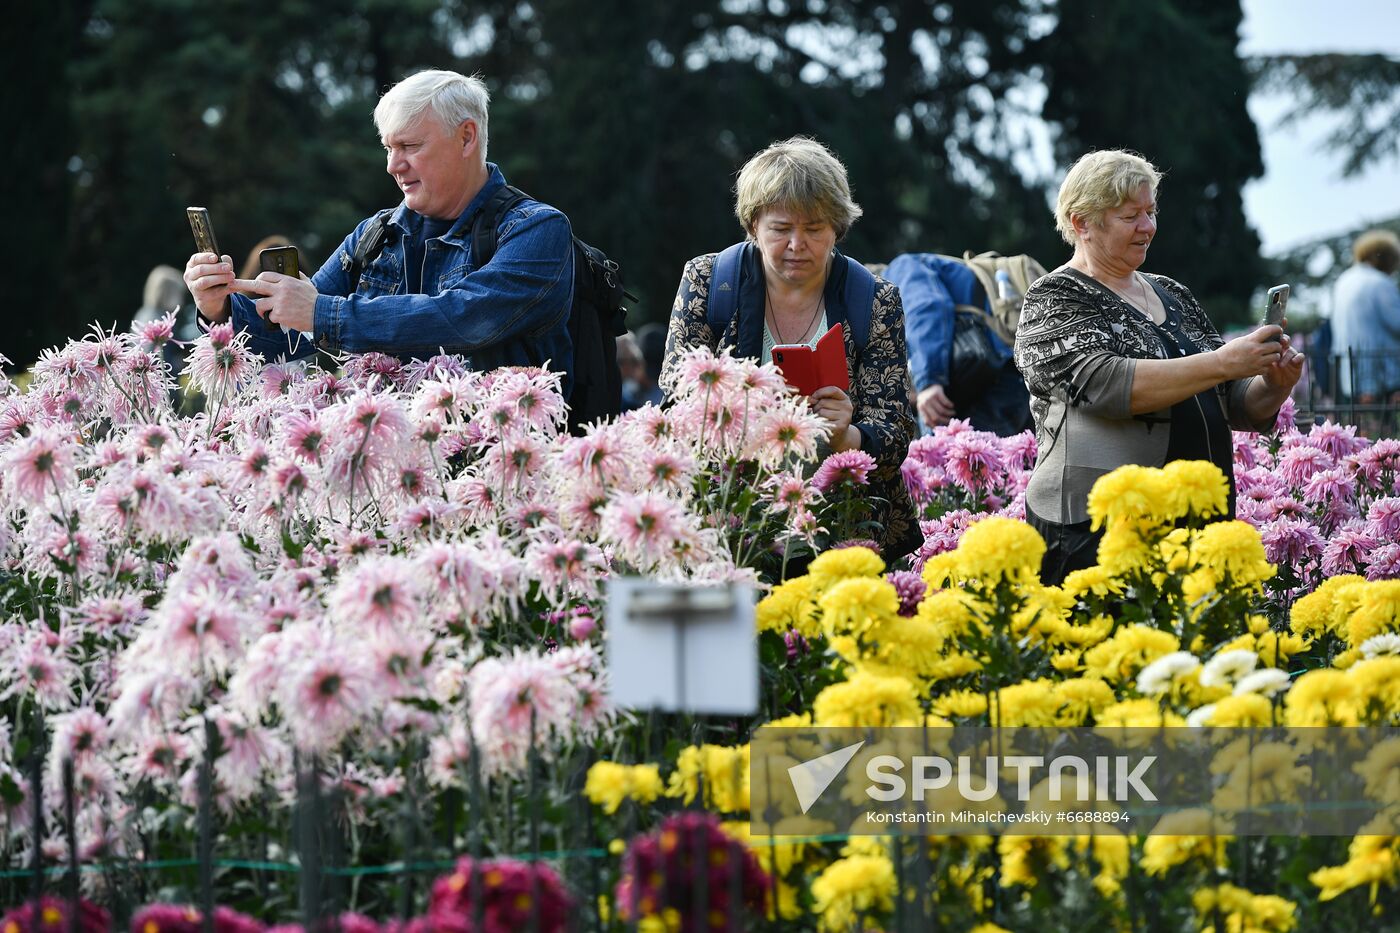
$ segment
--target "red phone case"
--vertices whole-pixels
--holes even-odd
[[[781,371],[786,382],[804,396],[809,396],[822,387],[835,386],[845,392],[849,392],[849,380],[842,325],[838,323],[830,328],[817,342],[815,347],[788,344],[773,346],[771,358]]]

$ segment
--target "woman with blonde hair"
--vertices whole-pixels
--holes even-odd
[[[1152,164],[1132,152],[1113,150],[1088,153],[1069,170],[1058,192],[1056,226],[1074,253],[1067,263],[1038,280],[1027,292],[1015,341],[1015,357],[1030,389],[1039,453],[1026,493],[1027,519],[1047,541],[1042,577],[1046,583],[1059,582],[1068,572],[1095,564],[1099,534],[1090,531],[1086,499],[1095,480],[1125,463],[1159,467],[1172,460],[1208,460],[1219,467],[1230,483],[1228,518],[1234,513],[1232,430],[1267,430],[1302,372],[1303,355],[1292,350],[1281,326],[1266,325],[1226,343],[1189,290],[1169,277],[1141,272],[1158,225],[1157,190],[1162,176]]]
[[[738,173],[735,212],[746,239],[721,252],[702,255],[686,263],[672,313],[661,380],[663,392],[671,396],[684,352],[700,346],[766,362],[775,345],[812,345],[833,326],[842,323],[850,392],[833,385],[821,387],[808,398],[813,409],[828,421],[830,451],[864,450],[877,461],[871,492],[889,504],[875,518],[885,529],[882,546],[891,560],[919,546],[918,529],[899,471],[915,427],[905,388],[906,360],[902,307],[897,289],[836,249],[862,211],[852,198],[845,167],[826,147],[811,138],[795,137],[772,145],[752,157]]]

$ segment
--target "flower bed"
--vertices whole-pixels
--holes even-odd
[[[818,467],[820,424],[768,368],[696,352],[686,362],[688,393],[666,412],[650,407],[569,438],[554,376],[525,369],[475,375],[451,357],[406,366],[375,354],[348,361],[343,374],[258,364],[228,327],[216,327],[195,346],[189,371],[205,410],[177,414],[158,352],[165,321],[134,337],[98,333],[44,356],[27,391],[0,395],[0,549],[0,800],[6,930],[69,927],[67,900],[19,905],[32,889],[36,814],[52,891],[81,887],[83,929],[130,923],[142,932],[199,926],[205,909],[223,930],[292,922],[429,929],[851,929],[1066,930],[1083,926],[1243,929],[1361,928],[1395,912],[1400,843],[1387,825],[1353,839],[1207,838],[1188,824],[1161,836],[846,838],[839,827],[785,826],[775,839],[750,832],[748,737],[756,725],[1394,724],[1400,600],[1394,588],[1397,445],[1331,426],[1236,438],[1241,521],[1206,523],[1223,508],[1224,477],[1200,463],[1118,471],[1096,486],[1090,508],[1108,530],[1099,565],[1051,588],[1038,582],[1039,538],[1018,519],[1034,446],[1028,435],[1002,442],[956,424],[913,445],[904,475],[927,522],[913,570],[890,568],[860,540],[868,456],[843,454]],[[752,721],[649,715],[611,705],[601,653],[601,582],[615,572],[675,581],[776,583],[757,608],[764,708]]]

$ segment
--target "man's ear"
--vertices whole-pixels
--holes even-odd
[[[477,151],[479,137],[475,120],[467,119],[460,124],[457,131],[457,136],[462,146],[463,156],[473,154]]]

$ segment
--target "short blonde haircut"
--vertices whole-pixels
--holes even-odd
[[[481,160],[485,161],[487,155],[489,92],[480,77],[440,70],[425,70],[414,74],[395,85],[380,99],[374,111],[373,118],[381,139],[401,130],[431,108],[443,127],[450,133],[470,118],[476,124]]]
[[[1387,273],[1395,272],[1400,266],[1400,238],[1392,231],[1385,229],[1373,229],[1361,234],[1356,240],[1353,246],[1353,256],[1357,262],[1365,263]]]
[[[1073,247],[1078,245],[1078,238],[1071,219],[1076,214],[1096,225],[1101,225],[1104,214],[1135,196],[1142,185],[1146,184],[1155,198],[1162,175],[1152,164],[1138,154],[1124,150],[1106,150],[1088,153],[1077,160],[1067,173],[1059,189],[1055,213],[1057,229],[1066,243]]]
[[[798,136],[770,146],[752,157],[739,172],[736,187],[735,213],[749,239],[753,240],[755,227],[763,212],[775,208],[787,210],[830,223],[839,241],[864,211],[852,200],[846,168],[833,153],[814,139]]]

